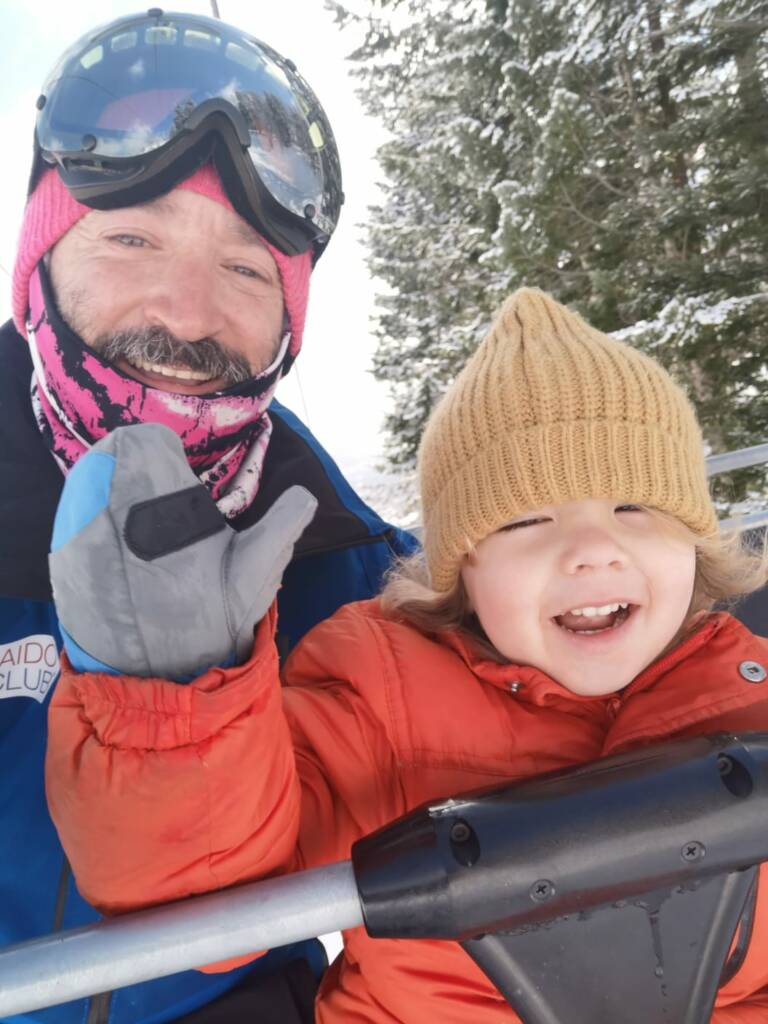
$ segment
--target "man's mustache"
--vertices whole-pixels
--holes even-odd
[[[104,335],[96,339],[92,347],[106,360],[113,363],[123,359],[134,365],[145,361],[156,365],[183,367],[189,370],[206,374],[209,379],[223,379],[225,386],[229,387],[247,381],[253,374],[251,368],[245,357],[226,348],[213,339],[207,338],[192,342],[178,340],[163,327],[146,327],[126,330]]]

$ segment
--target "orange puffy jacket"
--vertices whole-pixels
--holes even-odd
[[[768,663],[768,644],[727,615],[712,615],[695,635],[651,666],[619,694],[598,698],[577,697],[533,668],[499,664],[479,658],[459,635],[436,641],[384,616],[376,601],[348,606],[309,633],[288,661],[281,690],[273,641],[274,613],[261,622],[252,659],[238,668],[211,671],[190,685],[64,672],[51,705],[47,781],[51,810],[83,896],[110,913],[349,857],[352,842],[427,800],[581,763],[665,739],[725,730],[768,730],[768,685],[746,681],[738,671],[741,661]],[[519,1018],[457,943],[373,940],[360,927],[345,934],[345,952],[326,974],[317,1002],[318,1022],[509,1024]],[[768,884],[763,870],[753,935],[741,970],[718,992],[716,1024],[755,1024],[768,1021]]]

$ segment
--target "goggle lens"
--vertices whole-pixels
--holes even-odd
[[[290,64],[260,42],[212,19],[183,15],[160,16],[123,19],[68,50],[44,87],[45,103],[38,116],[37,141],[45,157],[65,169],[70,164],[102,162],[102,170],[112,186],[121,169],[108,162],[140,158],[161,149],[195,125],[212,101],[230,117],[259,180],[282,209],[302,219],[308,215],[329,236],[335,227],[342,199],[338,157],[332,133],[318,100]]]

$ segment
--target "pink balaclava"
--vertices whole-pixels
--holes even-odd
[[[245,384],[208,397],[173,394],[143,385],[124,374],[83,343],[60,318],[39,261],[76,222],[92,211],[72,198],[54,169],[42,176],[26,207],[13,277],[13,313],[18,330],[29,337],[35,370],[32,386],[32,399],[41,433],[65,473],[90,446],[118,426],[141,422],[163,422],[181,437],[190,465],[209,490],[224,514],[231,518],[246,510],[256,495],[271,427],[267,409],[286,363],[300,348],[307,307],[311,258],[309,252],[289,258],[263,239],[278,266],[290,334],[272,366]],[[193,191],[234,210],[213,167],[205,165],[176,187]]]

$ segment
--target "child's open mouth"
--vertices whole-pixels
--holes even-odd
[[[634,610],[634,606],[626,602],[618,602],[598,607],[575,608],[554,618],[555,623],[561,628],[578,635],[587,636],[614,630],[626,622]]]

